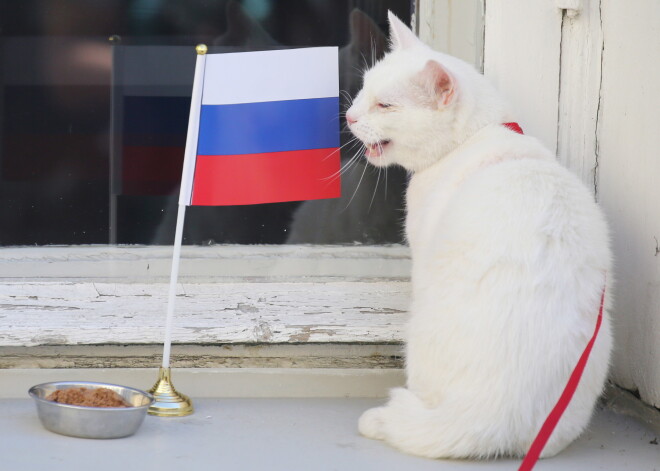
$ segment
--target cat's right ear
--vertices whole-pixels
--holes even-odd
[[[402,49],[406,49],[414,46],[420,44],[419,40],[411,30],[398,18],[390,11],[388,11],[388,18],[390,29],[390,33],[391,51],[394,51]]]
[[[423,70],[419,74],[418,79],[423,87],[431,94],[439,106],[448,106],[455,98],[456,92],[455,81],[452,75],[448,70],[435,60],[429,60],[426,64]]]

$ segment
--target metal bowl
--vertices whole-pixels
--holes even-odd
[[[143,422],[149,407],[154,401],[153,395],[137,389],[118,385],[93,382],[74,382],[64,381],[40,384],[30,388],[29,395],[35,400],[40,421],[46,429],[59,434],[76,437],[102,439],[125,437],[134,434]],[[56,390],[81,387],[90,389],[101,388],[107,388],[117,393],[133,407],[99,407],[77,406],[53,402],[45,398]]]

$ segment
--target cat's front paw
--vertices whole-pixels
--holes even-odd
[[[359,432],[364,436],[373,439],[382,440],[385,438],[384,427],[384,421],[385,407],[376,407],[368,410],[362,414],[359,420],[358,425]]]

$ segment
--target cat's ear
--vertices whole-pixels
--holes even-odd
[[[419,40],[411,30],[398,18],[390,11],[388,11],[388,18],[390,29],[390,33],[391,51],[394,51],[402,49],[406,49],[414,46],[420,44]]]
[[[426,64],[423,70],[419,74],[418,79],[421,83],[423,87],[429,91],[440,106],[448,106],[454,99],[456,94],[455,81],[452,75],[447,69],[437,62],[433,60],[429,60]]]

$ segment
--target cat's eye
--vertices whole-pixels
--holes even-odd
[[[377,107],[382,109],[386,109],[391,107],[393,105],[386,103],[377,103]]]

